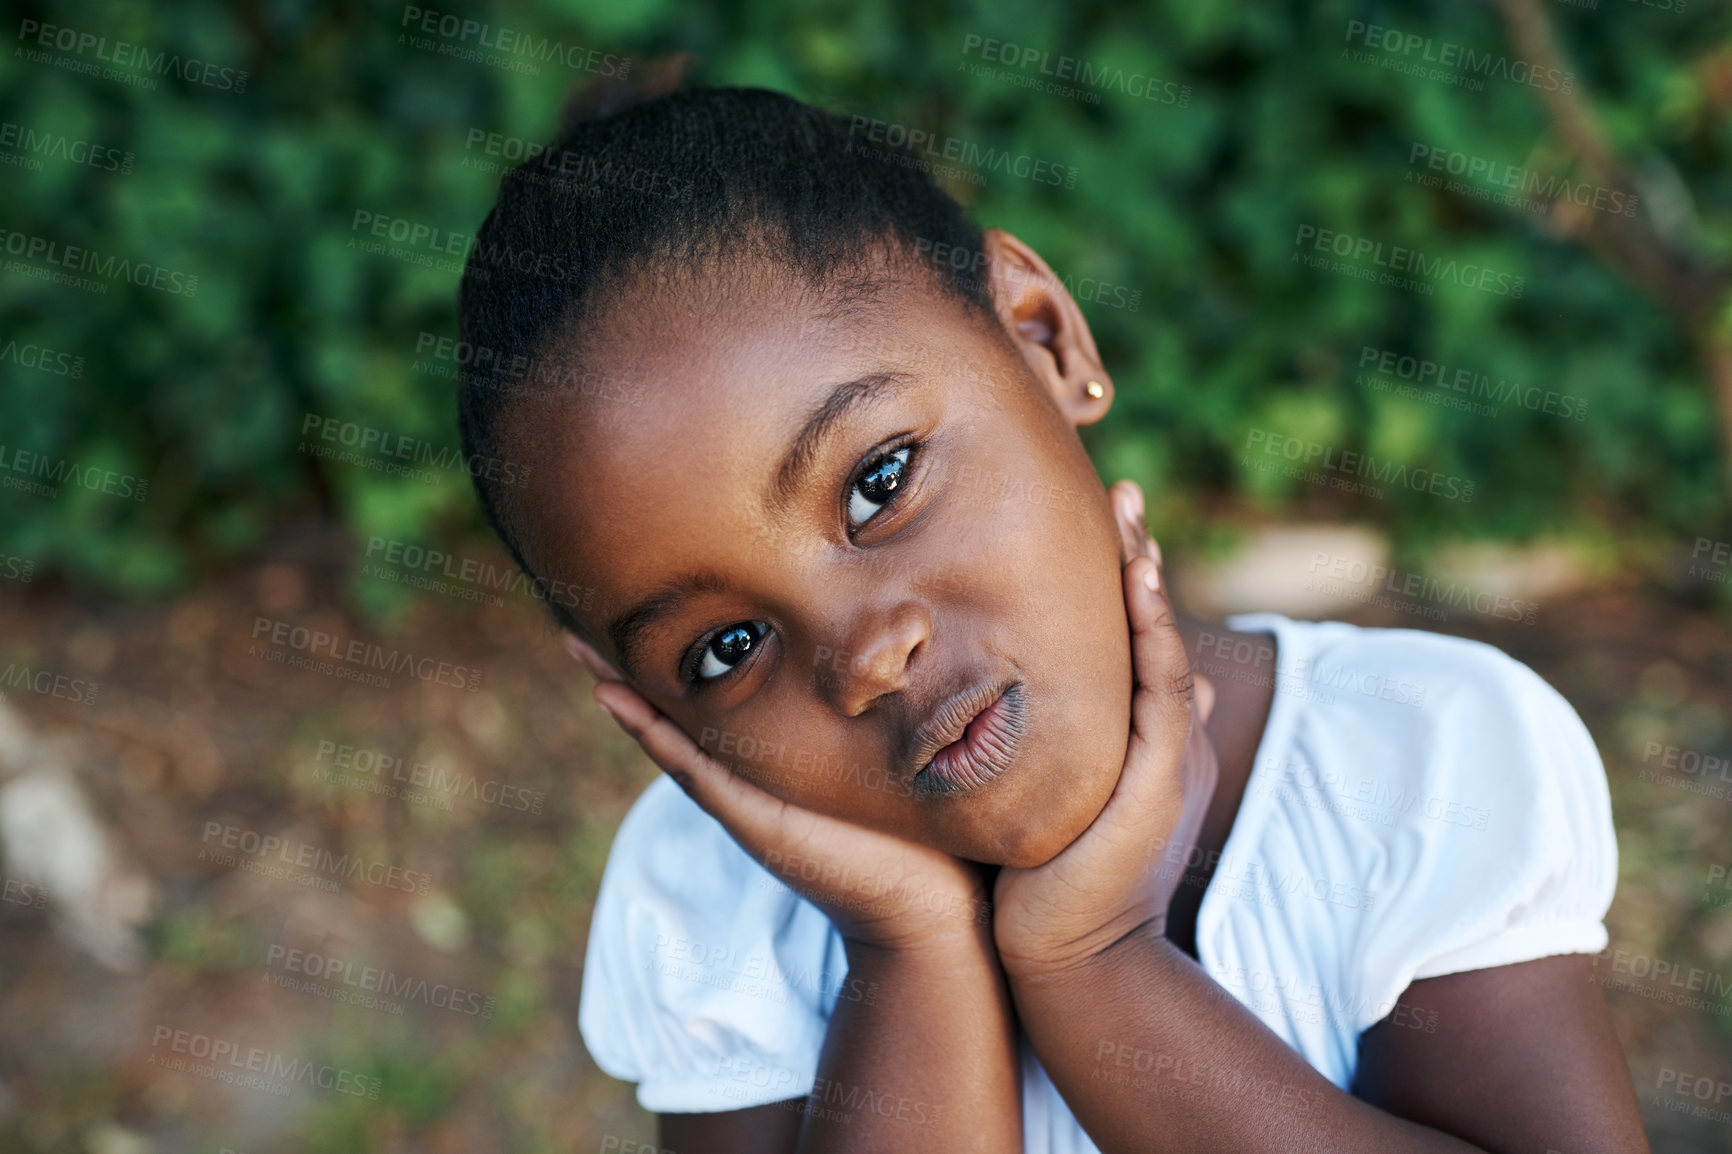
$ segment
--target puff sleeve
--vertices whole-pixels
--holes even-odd
[[[1603,921],[1612,899],[1617,873],[1617,848],[1605,771],[1588,731],[1567,701],[1531,669],[1488,645],[1451,638],[1433,638],[1426,676],[1432,687],[1426,703],[1420,794],[1450,808],[1436,820],[1418,820],[1387,845],[1377,889],[1391,900],[1386,915],[1373,921],[1360,955],[1361,979],[1379,1004],[1391,1005],[1411,981],[1568,953],[1599,953],[1609,940]],[[1450,820],[1462,811],[1479,815],[1467,828]]]
[[[748,856],[724,829],[663,775],[634,803],[611,846],[590,928],[579,1005],[579,1030],[598,1067],[613,1077],[636,1083],[638,1101],[647,1111],[676,1113],[728,1111],[804,1096],[812,1090],[830,1012],[848,982],[841,937],[821,911],[800,898]]]

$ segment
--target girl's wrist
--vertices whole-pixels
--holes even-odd
[[[996,972],[1001,969],[990,920],[982,922],[960,922],[956,925],[924,930],[911,930],[890,940],[867,940],[843,935],[844,952],[852,969],[858,965],[871,969],[887,968],[949,970],[986,963]]]
[[[1120,959],[1133,953],[1172,946],[1166,937],[1167,915],[1164,910],[1132,924],[1122,923],[1122,930],[1105,930],[1091,941],[1075,943],[1072,947],[1061,950],[1048,943],[1022,948],[1013,942],[997,942],[996,952],[1008,979],[1015,983],[1068,982],[1112,966]]]

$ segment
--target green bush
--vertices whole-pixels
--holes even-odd
[[[1021,234],[1080,292],[1121,394],[1115,417],[1087,434],[1103,473],[1142,480],[1162,521],[1190,532],[1227,498],[1273,515],[1369,517],[1409,542],[1455,533],[1506,536],[1624,520],[1691,537],[1721,517],[1724,480],[1715,403],[1698,348],[1724,306],[1710,277],[1700,316],[1635,285],[1568,231],[1562,216],[1487,201],[1496,183],[1463,177],[1480,195],[1417,184],[1416,144],[1591,186],[1597,181],[1555,129],[1543,88],[1505,77],[1520,55],[1490,5],[956,4],[772,0],[553,5],[482,2],[463,17],[636,61],[686,48],[700,56],[699,81],[773,86],[847,113],[919,130],[975,162],[948,183],[983,220]],[[7,130],[116,149],[130,172],[10,144],[39,167],[12,166],[2,192],[8,264],[1,274],[0,446],[82,471],[53,497],[0,488],[0,549],[87,586],[136,594],[169,590],[254,547],[286,518],[331,514],[357,534],[426,541],[475,528],[479,518],[462,469],[434,468],[435,481],[393,476],[303,452],[308,413],[454,447],[452,380],[417,345],[454,334],[455,271],[362,251],[357,212],[472,234],[492,202],[484,134],[545,141],[566,91],[587,72],[519,50],[508,69],[440,53],[463,39],[417,36],[405,6],[252,4],[118,7],[71,3],[17,22],[0,89]],[[1642,197],[1635,223],[1680,267],[1723,268],[1728,256],[1732,47],[1725,8],[1599,0],[1598,8],[1547,5],[1566,63]],[[1377,500],[1250,468],[1244,448],[1259,430],[1472,480],[1471,503],[1397,486]],[[1398,395],[1358,380],[1363,349],[1386,350],[1587,402],[1583,421],[1505,403],[1495,419]],[[1304,226],[1522,278],[1520,297],[1431,275],[1429,296],[1298,263]],[[73,72],[99,50],[43,49],[28,20],[217,64],[227,75],[112,64],[127,80]],[[1446,46],[1504,59],[1476,90],[1396,70]],[[81,246],[96,254],[99,292],[39,279],[52,265],[29,245]],[[1392,53],[1352,38],[1352,20],[1431,38],[1431,49]],[[192,294],[128,282],[118,260],[198,278]],[[149,481],[142,501],[84,486],[104,470]],[[1051,162],[1064,181],[1023,178],[987,151]],[[982,62],[986,41],[1015,41],[1017,65]],[[63,352],[68,360],[28,367],[25,347]],[[1047,93],[1043,65],[1085,96]]]

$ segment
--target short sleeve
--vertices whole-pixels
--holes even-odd
[[[638,1101],[647,1110],[662,1113],[724,1112],[803,1096],[811,1092],[831,1008],[849,986],[840,936],[820,910],[800,898],[745,853],[724,829],[664,775],[653,783],[630,809],[611,847],[590,928],[579,1006],[579,1030],[598,1067],[615,1078],[636,1083]]]
[[[1388,843],[1378,889],[1390,903],[1368,929],[1360,976],[1382,1006],[1392,1005],[1410,981],[1570,953],[1598,953],[1608,944],[1604,920],[1617,880],[1617,850],[1605,771],[1590,735],[1568,701],[1530,669],[1487,644],[1434,636],[1420,674],[1427,688],[1417,819]]]

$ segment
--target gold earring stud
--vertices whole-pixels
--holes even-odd
[[[1098,399],[1104,396],[1104,388],[1098,380],[1091,380],[1087,383],[1085,391],[1088,397],[1092,399]]]

